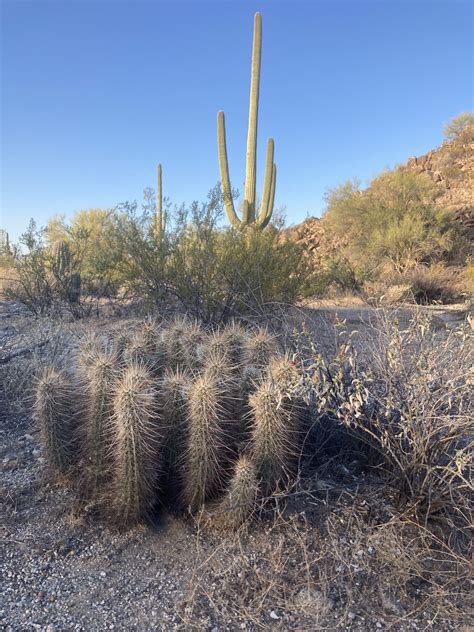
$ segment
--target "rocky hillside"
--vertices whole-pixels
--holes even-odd
[[[438,190],[437,204],[451,211],[456,219],[461,223],[468,238],[474,242],[474,132],[466,130],[469,134],[465,133],[452,142],[445,142],[438,148],[432,150],[421,156],[408,158],[407,162],[397,167],[401,170],[409,170],[427,175],[435,182]],[[309,256],[317,262],[323,257],[335,251],[342,244],[333,240],[329,241],[325,234],[324,223],[322,219],[313,216],[307,218],[301,223],[288,229],[288,236],[302,245]]]
[[[438,188],[437,203],[453,213],[456,218],[463,226],[470,239],[474,240],[474,142],[464,142],[460,139],[449,143],[444,143],[441,147],[419,157],[410,157],[405,165],[398,168],[425,174],[435,182]]]

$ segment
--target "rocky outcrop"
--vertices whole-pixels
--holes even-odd
[[[427,175],[436,183],[438,193],[436,199],[437,204],[451,212],[455,218],[462,225],[465,235],[474,242],[474,140],[472,131],[451,142],[445,142],[438,148],[432,150],[421,156],[408,158],[407,162],[399,166],[399,170],[408,170]],[[287,236],[301,245],[308,256],[317,264],[326,256],[335,254],[340,247],[345,245],[342,240],[329,239],[325,229],[323,219],[312,216],[307,218],[301,224],[287,228]]]
[[[463,227],[466,235],[469,239],[474,240],[474,142],[460,138],[450,143],[446,142],[438,148],[418,157],[410,157],[407,162],[398,168],[413,171],[417,173],[424,174],[431,178],[436,184],[438,191],[436,203],[450,211]]]

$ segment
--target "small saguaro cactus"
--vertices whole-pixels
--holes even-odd
[[[78,303],[80,298],[81,288],[81,276],[79,272],[75,272],[70,275],[69,282],[69,299],[71,303]]]
[[[156,210],[155,225],[156,233],[159,239],[163,238],[166,228],[167,216],[166,209],[164,212],[163,207],[162,182],[162,168],[161,164],[158,164],[157,171],[157,185],[156,206]]]
[[[51,253],[52,257],[51,266],[55,282],[61,293],[66,300],[71,303],[79,303],[81,290],[81,276],[79,272],[72,272],[72,258],[70,246],[66,240],[58,239],[51,246]]]
[[[67,241],[60,239],[52,244],[51,248],[53,273],[58,277],[63,278],[69,273],[71,263],[71,254],[69,245]]]
[[[237,216],[232,196],[226,142],[225,120],[224,112],[220,111],[217,118],[218,142],[218,151],[222,188],[227,216],[232,225],[236,228],[252,224],[264,228],[269,223],[273,210],[276,181],[276,166],[274,162],[274,142],[272,138],[268,139],[267,148],[264,185],[260,210],[256,212],[256,162],[257,140],[258,112],[262,35],[262,23],[261,14],[257,12],[254,18],[254,29],[251,74],[250,101],[246,161],[246,171],[244,197],[242,211],[242,220]]]

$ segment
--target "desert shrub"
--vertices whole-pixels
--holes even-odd
[[[424,305],[435,304],[446,304],[458,302],[464,300],[469,293],[469,282],[462,268],[451,266],[446,266],[441,263],[435,263],[428,266],[420,265],[401,274],[394,274],[379,281],[365,282],[364,287],[364,294],[370,300],[379,301],[386,304],[413,303]]]
[[[322,257],[317,267],[313,267],[307,276],[303,289],[301,293],[303,298],[321,297],[355,294],[359,294],[363,289],[366,283],[364,273],[358,269],[343,255],[339,256],[332,256]]]
[[[430,266],[420,266],[414,269],[408,271],[402,276],[401,281],[405,281],[409,285],[411,294],[415,302],[419,304],[444,303],[450,303],[462,300],[464,294],[462,285],[459,278],[459,271],[455,268],[450,269],[440,264],[434,264]]]
[[[62,215],[52,217],[47,223],[45,234],[48,244],[52,244],[58,240],[65,240],[70,246],[71,250],[75,253],[76,267],[80,271],[85,291],[100,296],[107,296],[114,295],[123,282],[122,265],[125,256],[123,231],[125,226],[120,211],[115,209],[107,209],[96,208],[92,209],[83,209],[75,213],[68,224]]]
[[[221,226],[223,203],[220,185],[215,186],[204,203],[193,202],[189,208],[167,209],[168,220],[166,230],[156,237],[153,192],[146,189],[144,202],[140,210],[136,202],[119,204],[115,209],[91,209],[78,212],[68,225],[61,215],[51,219],[46,229],[39,231],[33,223],[20,241],[29,251],[14,258],[15,276],[19,277],[11,296],[24,303],[36,313],[62,312],[65,306],[77,316],[84,315],[103,298],[129,298],[145,304],[145,308],[174,311],[178,306],[205,323],[225,322],[236,316],[260,316],[275,303],[294,303],[305,291],[310,275],[308,265],[299,246],[285,239],[277,226],[271,225],[262,231],[254,227],[238,230]],[[82,292],[79,301],[71,301],[66,280],[53,273],[49,248],[60,241],[70,249],[73,261],[71,269],[80,275]]]
[[[6,290],[7,297],[25,304],[34,314],[42,314],[48,312],[52,307],[55,299],[52,278],[49,273],[50,265],[47,249],[44,244],[43,231],[37,229],[35,222],[31,220],[27,230],[20,238],[20,243],[28,248],[28,253],[22,258],[19,252],[10,262],[17,276],[17,281],[14,286]]]
[[[449,122],[445,124],[443,129],[445,137],[449,142],[460,140],[465,143],[474,142],[474,115],[472,112],[466,111],[452,118]]]
[[[298,247],[293,244],[280,242],[278,231],[271,227],[264,231],[250,227],[244,230],[227,229],[215,230],[203,235],[200,229],[190,228],[182,238],[172,257],[170,269],[170,286],[173,278],[173,291],[187,311],[206,322],[226,321],[233,317],[242,315],[259,316],[274,303],[293,303],[299,296],[305,281],[305,264]]]
[[[259,316],[273,303],[292,303],[303,293],[309,271],[299,246],[283,239],[278,228],[270,226],[264,231],[252,227],[242,230],[222,227],[223,201],[220,186],[216,185],[210,192],[205,203],[192,202],[190,208],[180,207],[170,218],[165,235],[159,240],[154,238],[150,214],[135,215],[134,205],[128,205],[122,231],[126,255],[122,267],[125,278],[124,284],[135,297],[145,299],[152,305],[161,307],[178,302],[187,313],[206,323],[226,321],[236,316]]]
[[[374,179],[367,190],[361,191],[357,183],[347,183],[329,192],[324,220],[330,234],[347,239],[347,246],[343,248],[343,253],[356,270],[367,275],[376,275],[387,263],[399,274],[419,264],[439,260],[447,255],[457,243],[457,229],[447,213],[435,205],[436,185],[427,175],[395,170],[386,172]]]
[[[469,442],[473,411],[469,394],[472,377],[472,335],[463,329],[441,334],[430,328],[429,317],[417,312],[407,329],[400,328],[397,319],[386,317],[376,328],[371,342],[364,348],[364,357],[358,353],[350,337],[342,344],[335,358],[329,364],[317,355],[307,374],[309,387],[315,408],[323,418],[330,416],[370,449],[366,454],[366,462],[381,469],[399,492],[399,502],[424,518],[436,512],[441,512],[449,519],[467,526],[470,471],[472,464],[472,447]]]
[[[38,229],[35,222],[31,220],[28,229],[20,238],[18,247],[15,247],[10,263],[16,278],[14,283],[4,291],[6,296],[27,306],[30,311],[36,315],[48,314],[53,315],[60,315],[67,311],[75,318],[80,318],[88,314],[91,309],[91,301],[85,300],[81,290],[82,279],[79,270],[79,263],[76,252],[70,249],[69,243],[62,241],[49,245],[45,242],[45,229]],[[22,252],[22,247],[26,248],[26,252]]]
[[[467,290],[471,295],[474,294],[474,264],[472,258],[468,258],[466,262],[466,267],[465,265],[464,273],[465,285]]]

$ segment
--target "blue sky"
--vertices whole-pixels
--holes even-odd
[[[164,1],[74,0],[52,1],[0,0],[2,29],[1,104],[1,224],[15,239],[33,216],[41,225],[54,213],[70,214],[81,208],[112,206],[121,201],[140,198],[143,187],[154,186],[156,163],[163,163],[163,191],[176,203],[202,199],[219,178],[216,143],[216,112],[225,110],[232,184],[243,191],[253,15],[259,9],[263,17],[263,45],[260,101],[257,188],[261,192],[266,138],[273,135],[278,173],[276,206],[286,205],[288,223],[323,211],[325,190],[349,178],[369,179],[386,166],[393,166],[411,155],[419,155],[442,142],[442,124],[454,115],[473,107],[472,3],[460,0],[353,0],[349,1],[287,0],[212,0]]]

